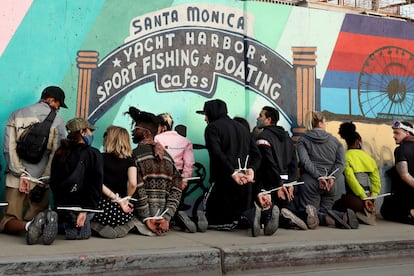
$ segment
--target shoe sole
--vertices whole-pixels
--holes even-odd
[[[261,215],[261,210],[255,202],[254,205],[255,211],[253,221],[251,228],[251,233],[252,237],[257,237],[260,233],[260,229],[261,229],[260,225]]]
[[[300,229],[303,230],[307,230],[308,228],[305,222],[298,217],[292,212],[289,210],[285,208],[282,208],[281,211],[282,216],[287,219],[288,219],[296,226]]]
[[[58,217],[57,213],[53,211],[49,211],[46,215],[46,220],[43,231],[43,244],[45,245],[49,245],[53,243],[57,235],[58,231]]]
[[[117,238],[117,234],[115,230],[111,227],[107,225],[103,225],[97,222],[93,221],[91,221],[90,225],[92,230],[98,234],[100,236],[104,238],[113,239]]]
[[[335,222],[335,227],[338,228],[348,229],[352,229],[350,225],[347,223],[334,212],[332,211],[334,210],[328,210],[328,215],[331,216],[332,220],[333,218]],[[339,226],[341,227],[338,227]]]
[[[356,216],[358,220],[365,224],[370,225],[376,225],[375,216],[374,214],[372,218],[371,218],[367,215],[364,214],[360,212],[356,212]]]
[[[187,230],[191,233],[193,233],[197,232],[197,228],[195,224],[188,216],[184,211],[178,211],[177,214],[177,216],[181,221],[184,225]]]
[[[88,216],[87,217],[84,223],[84,226],[80,228],[79,233],[79,237],[77,237],[81,240],[85,240],[90,238],[92,233],[91,232],[90,220]]]
[[[279,226],[279,217],[280,213],[279,208],[275,205],[273,205],[272,210],[272,217],[270,221],[265,225],[264,230],[264,235],[269,236],[274,234],[277,230]]]
[[[135,217],[134,218],[133,216],[132,221],[139,234],[146,236],[156,236],[156,234],[152,232],[152,231],[148,229],[146,225],[140,221]]]
[[[307,217],[307,225],[309,229],[316,229],[319,225],[320,222],[319,221],[318,215],[316,207],[309,205],[307,205],[305,211],[306,209]],[[313,223],[312,221],[313,219]]]
[[[197,211],[197,228],[199,232],[206,232],[208,228],[208,222],[204,212],[202,211]]]
[[[358,229],[359,227],[359,223],[355,213],[352,209],[347,209],[348,223],[349,226],[350,224],[351,229]]]
[[[26,241],[28,245],[32,245],[36,243],[41,235],[42,235],[42,227],[45,223],[46,217],[44,213],[45,212],[40,212],[40,213],[36,215],[34,220],[32,221],[26,234]]]

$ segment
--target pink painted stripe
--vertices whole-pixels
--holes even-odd
[[[1,0],[0,19],[0,56],[1,56],[16,31],[22,20],[26,14],[31,5],[34,0],[21,0],[17,1],[13,0]]]

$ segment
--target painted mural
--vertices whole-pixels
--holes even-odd
[[[263,105],[272,105],[282,114],[280,123],[296,137],[303,132],[303,119],[307,109],[325,111],[330,121],[327,130],[336,135],[340,122],[352,120],[357,123],[357,128],[364,140],[363,148],[375,158],[382,171],[392,165],[394,144],[389,123],[397,118],[412,121],[414,114],[413,102],[414,60],[414,25],[407,22],[261,2],[228,0],[183,1],[165,0],[150,1],[114,0],[73,1],[55,0],[21,0],[17,6],[13,0],[3,0],[0,21],[2,31],[0,38],[0,100],[3,104],[0,117],[3,127],[11,111],[37,101],[43,88],[49,85],[58,85],[66,91],[68,109],[60,111],[66,120],[78,115],[87,118],[100,128],[95,132],[94,146],[101,148],[103,131],[111,124],[129,128],[131,119],[123,114],[131,105],[156,114],[170,111],[176,125],[185,126],[187,136],[195,145],[196,161],[206,166],[208,157],[204,144],[204,118],[194,112],[201,108],[206,100],[220,98],[227,102],[230,116],[246,117],[252,128]],[[2,127],[0,137],[5,133]]]

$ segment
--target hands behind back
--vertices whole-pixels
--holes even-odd
[[[169,231],[169,223],[166,219],[162,218],[163,219],[149,219],[145,220],[145,223],[149,230],[156,234],[157,235],[161,235]]]

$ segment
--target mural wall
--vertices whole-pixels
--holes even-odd
[[[303,132],[303,122],[305,111],[314,109],[328,112],[328,131],[336,135],[340,122],[352,120],[357,123],[357,128],[364,140],[364,149],[374,157],[383,171],[393,164],[394,143],[389,123],[396,119],[412,120],[414,115],[413,101],[414,77],[414,25],[407,22],[260,2],[227,0],[185,1],[161,0],[153,1],[111,0],[75,1],[53,0],[21,0],[17,6],[13,0],[3,0],[0,21],[0,102],[4,104],[0,111],[0,121],[3,127],[11,111],[37,101],[43,88],[49,85],[58,85],[66,91],[68,110],[59,111],[66,120],[78,115],[87,118],[100,128],[95,132],[94,146],[101,148],[103,131],[112,124],[130,128],[130,118],[123,115],[130,105],[155,113],[171,112],[176,125],[181,124],[187,126],[187,136],[194,144],[203,145],[204,118],[194,113],[201,108],[206,100],[220,98],[227,102],[230,116],[244,116],[253,128],[262,106],[271,105],[278,109],[282,116],[280,123],[295,136]],[[194,153],[197,161],[207,165],[207,151],[198,146]],[[1,195],[5,189],[2,176]],[[0,136],[5,134],[2,126]]]

